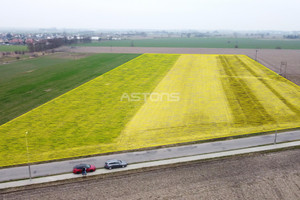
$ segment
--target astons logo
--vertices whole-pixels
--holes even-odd
[[[122,101],[145,101],[160,102],[166,101],[171,102],[176,102],[180,101],[180,93],[162,93],[155,92],[151,93],[123,93],[120,99]]]

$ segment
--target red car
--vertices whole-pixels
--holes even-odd
[[[96,168],[94,165],[86,164],[78,164],[80,165],[76,165],[73,169],[73,173],[76,174],[82,173],[83,168],[86,168],[86,172],[93,172],[97,169]]]

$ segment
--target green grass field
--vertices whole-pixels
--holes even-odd
[[[138,56],[138,54],[100,54],[91,56],[77,60],[73,60],[71,56],[61,56],[56,54],[37,58],[14,62],[10,64],[0,65],[0,125],[60,95],[96,77]]]
[[[278,48],[287,49],[300,49],[300,40],[268,40],[258,39],[240,38],[234,39],[236,38],[162,38],[158,39],[150,39],[128,40],[106,41],[99,42],[95,42],[83,44],[78,44],[78,46],[97,46],[130,47],[132,43],[136,47],[176,47],[197,48],[235,48],[235,45],[238,45],[238,48],[255,49],[274,49]]]
[[[28,50],[27,46],[21,45],[0,45],[0,52],[7,52],[22,51],[28,51]]]

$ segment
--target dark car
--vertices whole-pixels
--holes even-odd
[[[109,160],[105,162],[104,168],[109,169],[117,168],[126,167],[128,164],[124,161],[120,160],[116,160],[116,159],[114,160]]]
[[[73,173],[76,174],[82,173],[83,168],[86,168],[86,172],[92,172],[96,170],[96,167],[94,165],[86,164],[80,164],[73,167]]]

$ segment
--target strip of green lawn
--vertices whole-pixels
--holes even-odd
[[[190,48],[234,48],[239,47],[237,48],[256,49],[274,49],[278,48],[285,49],[300,49],[300,40],[283,40],[275,39],[277,40],[266,39],[244,38],[159,38],[155,39],[147,39],[125,40],[113,40],[81,44],[77,44],[77,46],[101,46],[124,47],[132,47],[130,46],[139,47],[180,47],[185,48],[183,47]]]
[[[28,50],[27,46],[23,45],[0,45],[0,52],[7,52],[22,51],[28,51]]]
[[[0,65],[0,125],[5,123],[14,118],[60,95],[96,77],[101,75],[130,60],[140,55],[138,54],[99,54],[76,60],[61,58],[57,58],[50,56],[46,56],[34,59],[12,63],[5,65]]]

